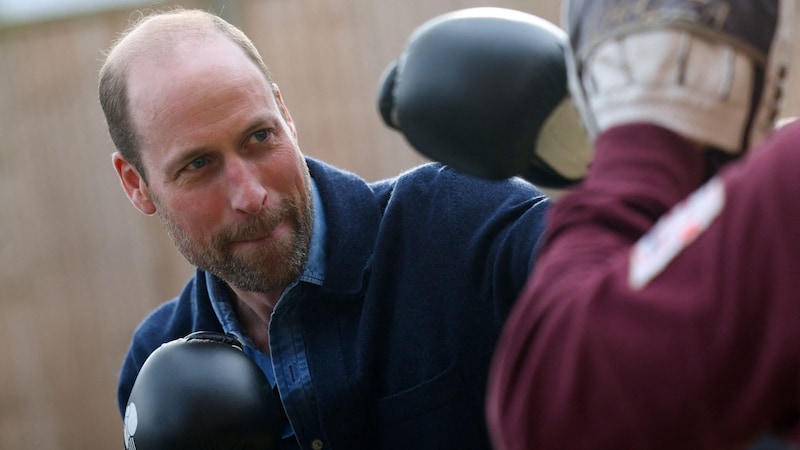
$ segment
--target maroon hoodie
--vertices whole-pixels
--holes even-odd
[[[800,403],[800,125],[785,127],[761,147],[705,183],[706,165],[700,149],[675,134],[652,125],[636,124],[612,129],[599,136],[595,161],[585,182],[555,205],[536,268],[506,327],[496,354],[489,387],[488,420],[498,450],[517,449],[713,449],[744,448],[765,431],[783,432],[795,424]]]

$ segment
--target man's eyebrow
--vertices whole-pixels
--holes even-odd
[[[258,130],[266,125],[270,125],[278,121],[277,118],[270,114],[263,114],[265,115],[260,115],[254,119],[244,128],[243,135],[247,135],[252,132]]]

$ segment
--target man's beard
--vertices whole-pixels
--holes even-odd
[[[223,230],[215,234],[205,242],[195,242],[162,208],[157,207],[158,214],[168,234],[177,248],[186,259],[195,266],[212,274],[225,281],[230,285],[247,291],[264,293],[284,288],[298,276],[305,266],[308,255],[313,219],[312,198],[309,190],[304,202],[300,203],[294,200],[287,200],[277,209],[266,211],[234,227]],[[284,220],[294,226],[294,232],[278,237],[271,237],[259,247],[246,253],[235,254],[230,248],[231,244],[237,241],[262,238],[269,235]]]

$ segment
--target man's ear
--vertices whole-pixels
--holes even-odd
[[[119,152],[115,152],[112,156],[112,162],[120,180],[122,186],[127,196],[131,202],[138,210],[147,215],[152,215],[157,211],[146,183],[135,167],[125,160]]]
[[[293,136],[296,143],[297,141],[297,132],[292,118],[282,98],[279,88],[277,84],[273,83],[272,86],[274,97],[279,109]]]

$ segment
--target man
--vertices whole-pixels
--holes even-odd
[[[100,99],[117,152],[112,161],[128,199],[145,215],[157,214],[177,247],[198,269],[179,296],[155,309],[136,330],[120,374],[118,398],[123,413],[132,385],[146,358],[160,345],[200,330],[233,334],[279,392],[288,420],[282,435],[284,447],[360,449],[490,448],[483,413],[488,365],[504,316],[526,281],[548,203],[531,185],[518,180],[491,182],[467,177],[438,164],[424,165],[392,179],[369,184],[353,175],[301,154],[292,117],[259,54],[243,33],[218,17],[205,12],[179,10],[148,16],[133,26],[110,51],[100,74]]]
[[[786,66],[785,47],[792,12],[790,1],[693,1],[573,0],[565,3],[567,24],[574,54],[569,61],[572,93],[577,99],[586,124],[595,139],[596,156],[586,179],[555,205],[531,282],[515,307],[502,336],[491,376],[488,417],[497,449],[743,449],[765,431],[790,437],[800,418],[800,302],[797,297],[800,287],[800,213],[795,202],[800,195],[800,126],[789,124],[767,138],[780,104]],[[740,158],[720,169],[713,161]]]

